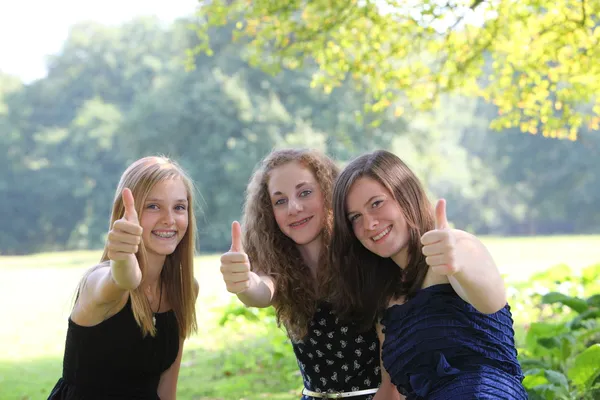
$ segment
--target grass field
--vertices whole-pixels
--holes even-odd
[[[52,253],[18,257],[0,257],[0,400],[45,399],[61,373],[66,327],[76,285],[86,268],[95,263],[100,255],[100,251]],[[276,327],[253,324],[235,323],[222,327],[217,323],[225,308],[234,298],[225,291],[219,270],[218,255],[197,257],[196,273],[201,289],[197,305],[200,331],[187,342],[180,376],[178,398],[199,400],[286,399],[297,399],[301,383],[290,347],[286,344],[284,335]],[[525,280],[534,273],[560,263],[566,264],[576,270],[600,261],[600,236],[564,236],[560,237],[506,238],[484,238],[485,242],[492,253],[508,283]],[[273,358],[272,350],[273,342],[281,349],[281,356]],[[525,323],[515,314],[516,323]]]

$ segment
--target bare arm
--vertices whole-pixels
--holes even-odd
[[[141,271],[135,255],[141,242],[142,229],[139,223],[137,214],[135,210],[133,197],[129,189],[123,189],[123,200],[125,207],[125,216],[115,222],[108,234],[107,247],[110,263],[96,268],[87,276],[78,295],[77,302],[72,314],[72,318],[76,323],[88,326],[99,323],[107,316],[107,312],[118,304],[124,305],[128,291],[137,288],[141,281]]]
[[[251,271],[250,261],[243,249],[241,237],[241,228],[238,222],[234,221],[232,225],[232,245],[230,251],[221,255],[221,265],[220,269],[228,291],[236,295],[246,306],[263,308],[271,305],[275,291],[275,287],[274,280],[269,276]]]
[[[374,400],[403,400],[406,398],[399,394],[395,385],[391,381],[391,379],[384,367],[381,355],[382,353],[382,349],[385,337],[383,333],[382,327],[379,322],[377,325],[377,333],[379,338],[380,344],[380,355],[381,377],[382,377],[381,384],[378,390],[373,399]]]
[[[439,200],[436,207],[436,229],[425,233],[421,239],[423,246],[422,251],[430,268],[430,272],[438,275],[447,276],[448,280],[458,295],[475,307],[478,311],[488,314],[496,312],[506,305],[506,294],[503,280],[491,255],[481,241],[473,235],[461,230],[450,229],[446,216],[446,206],[444,200]]]
[[[507,301],[505,288],[503,279],[491,255],[481,241],[473,235],[463,231],[456,231],[457,240],[456,244],[457,259],[461,261],[457,272],[449,276],[449,280],[456,292],[480,312],[490,314],[496,312],[505,306]]]
[[[253,307],[263,308],[271,306],[275,290],[274,280],[269,276],[260,274],[250,271],[248,288],[241,292],[237,293],[237,296],[246,306]]]

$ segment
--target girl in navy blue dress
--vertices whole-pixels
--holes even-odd
[[[450,229],[446,217],[446,202],[439,200],[434,211],[418,179],[398,157],[386,151],[378,151],[356,158],[341,172],[334,189],[334,225],[329,261],[340,280],[333,302],[340,318],[368,325],[379,319],[382,326],[382,362],[396,387],[407,399],[450,400],[488,399],[519,400],[527,398],[514,340],[513,322],[500,273],[483,245],[473,236],[463,231]]]

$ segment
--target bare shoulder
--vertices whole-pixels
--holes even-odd
[[[122,295],[115,301],[107,303],[99,300],[98,293],[101,287],[105,285],[108,280],[112,280],[110,264],[107,261],[94,266],[87,270],[82,279],[79,285],[77,296],[71,315],[71,319],[77,324],[83,326],[92,326],[96,325],[115,314],[123,308],[127,301],[128,297],[128,292],[124,291]]]

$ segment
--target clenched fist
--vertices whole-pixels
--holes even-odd
[[[250,287],[250,276],[251,272],[249,259],[242,246],[242,239],[241,226],[236,220],[232,224],[232,244],[230,250],[221,256],[221,265],[220,269],[227,289],[230,293],[237,294],[242,293]]]
[[[450,228],[446,215],[446,202],[443,198],[436,203],[435,216],[435,229],[424,234],[421,238],[422,248],[422,252],[426,257],[426,262],[430,267],[432,272],[441,275],[452,275],[460,271],[462,264],[458,258],[457,246],[456,231]]]
[[[136,254],[142,239],[142,228],[139,223],[138,216],[134,204],[134,199],[130,189],[125,188],[122,194],[123,202],[125,210],[123,218],[116,220],[108,234],[108,239],[107,246],[109,259],[113,261],[123,261]]]

